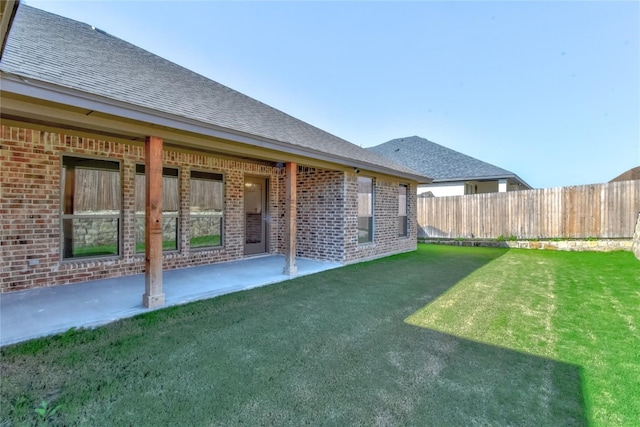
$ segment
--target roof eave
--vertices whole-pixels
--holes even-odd
[[[519,177],[515,174],[511,174],[507,175],[480,176],[461,177],[451,178],[434,178],[432,184],[466,181],[489,181],[502,179],[506,179],[516,181],[516,183],[528,189],[532,189],[532,187]]]
[[[403,178],[423,184],[432,183],[431,179],[417,173],[413,174],[351,158],[346,158],[296,145],[234,130],[171,114],[119,101],[82,91],[65,87],[10,73],[0,70],[2,78],[2,90],[9,93],[38,99],[79,108],[87,109],[114,116],[193,133],[205,136],[223,139],[272,150],[320,160],[340,165]]]

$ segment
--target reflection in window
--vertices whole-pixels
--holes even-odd
[[[223,175],[214,173],[192,171],[190,183],[190,247],[192,248],[221,246],[224,215],[224,186]]]
[[[62,247],[62,259],[70,259],[84,257],[109,256],[117,256],[120,252],[121,196],[120,163],[116,161],[111,161],[68,157],[64,156],[62,162],[62,234],[63,238]]]
[[[163,195],[162,210],[163,250],[178,250],[179,210],[179,199],[178,170],[174,168],[163,168],[163,180],[162,187]],[[136,165],[135,190],[135,215],[136,237],[136,252],[144,252],[146,244],[145,239],[145,226],[146,188],[145,165]]]
[[[373,241],[373,179],[366,177],[358,177],[358,243],[365,243]]]
[[[398,188],[398,235],[401,237],[406,237],[408,234],[407,206],[407,190],[408,186],[400,184]]]
[[[263,207],[263,201],[262,197],[263,193],[262,185],[258,183],[245,182],[245,244],[261,243],[263,239],[262,215]]]

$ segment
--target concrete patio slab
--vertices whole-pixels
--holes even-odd
[[[81,283],[0,294],[0,346],[7,345],[67,331],[71,328],[91,328],[150,311],[141,304],[145,286],[145,276],[141,274],[130,276],[98,280]],[[292,277],[283,274],[284,255],[269,255],[223,263],[165,271],[163,277],[166,304],[163,308],[176,305],[285,281]],[[297,258],[298,277],[342,266],[336,263]]]

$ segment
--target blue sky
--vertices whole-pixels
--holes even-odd
[[[103,1],[45,1],[25,0],[27,4],[93,25],[358,145],[368,147],[399,137],[417,135],[516,173],[533,187],[544,188],[605,182],[640,163],[640,1],[575,1],[331,2]]]

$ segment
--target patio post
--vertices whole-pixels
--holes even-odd
[[[162,272],[162,203],[163,199],[162,182],[162,160],[163,140],[157,137],[147,136],[145,142],[145,241],[145,292],[143,296],[143,305],[148,308],[154,308],[165,304],[165,294],[163,293]]]
[[[284,274],[291,275],[297,274],[296,255],[296,222],[297,200],[296,196],[297,180],[297,164],[293,162],[288,162],[285,166],[286,177],[285,178],[286,182],[285,231],[285,242],[286,246]]]

